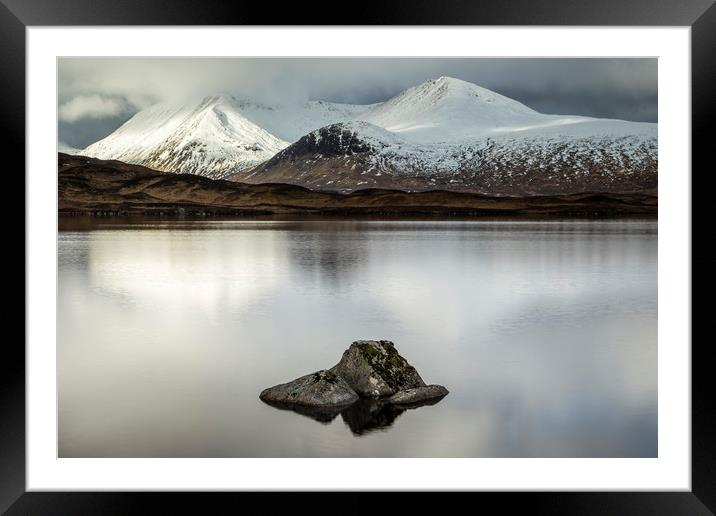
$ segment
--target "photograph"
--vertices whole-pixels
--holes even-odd
[[[72,57],[57,57],[57,257],[56,342],[57,458],[659,458],[658,391],[658,186],[659,60],[654,57]]]

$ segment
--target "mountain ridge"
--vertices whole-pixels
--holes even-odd
[[[438,188],[503,195],[513,190],[518,195],[575,192],[597,189],[605,191],[632,191],[657,187],[657,124],[574,116],[542,114],[521,103],[480,86],[444,75],[407,89],[384,102],[365,106],[314,101],[285,105],[271,105],[225,96],[204,97],[196,106],[190,102],[181,106],[159,105],[140,112],[108,137],[85,148],[81,154],[106,159],[117,159],[158,169],[250,182],[286,182],[321,190],[345,192],[371,187],[423,190]]]
[[[345,193],[364,188],[382,188],[422,191],[436,189],[497,195],[519,195],[560,194],[592,191],[609,192],[634,192],[658,188],[656,141],[626,136],[617,137],[556,139],[520,139],[488,138],[472,144],[413,144],[395,134],[366,122],[336,123],[312,132],[263,163],[228,177],[232,180],[254,183],[287,182],[319,190]]]

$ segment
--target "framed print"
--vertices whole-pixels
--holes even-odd
[[[2,508],[10,514],[124,512],[152,501],[205,511],[218,490],[232,497],[263,491],[356,491],[464,491],[542,513],[710,514],[713,509],[713,431],[705,344],[691,337],[692,223],[692,168],[704,168],[713,89],[716,10],[709,1],[642,6],[587,2],[417,4],[408,12],[395,1],[360,10],[347,27],[321,7],[289,6],[277,13],[260,6],[148,2],[19,2],[2,1],[3,81],[9,170],[25,169],[25,344],[4,361]],[[200,491],[191,500],[146,491]]]

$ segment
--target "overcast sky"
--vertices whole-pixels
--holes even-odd
[[[139,110],[159,101],[178,100],[199,95],[228,94],[268,103],[282,103],[309,99],[361,104],[383,101],[405,89],[432,78],[447,75],[475,83],[517,100],[540,112],[555,114],[572,114],[653,122],[657,122],[657,59],[496,59],[356,58],[352,59],[304,58],[281,59],[253,58],[63,58],[59,60],[58,92],[59,140],[71,146],[82,148],[110,133]]]

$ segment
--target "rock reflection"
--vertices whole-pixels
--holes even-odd
[[[341,414],[343,421],[350,429],[353,434],[358,436],[378,430],[386,430],[393,425],[394,421],[406,410],[404,408],[391,404],[384,400],[379,400],[363,398],[344,410]]]
[[[272,401],[262,400],[265,404],[280,410],[292,411],[303,416],[305,416],[323,424],[328,424],[334,420],[346,407],[318,407],[284,403]]]
[[[282,403],[262,400],[266,404],[274,408],[281,410],[291,411],[314,420],[325,425],[329,424],[340,414],[343,421],[355,436],[359,436],[376,431],[384,431],[390,428],[398,417],[406,411],[421,407],[435,405],[444,398],[436,398],[411,404],[397,405],[390,403],[384,399],[361,398],[360,400],[347,407],[324,408]]]

